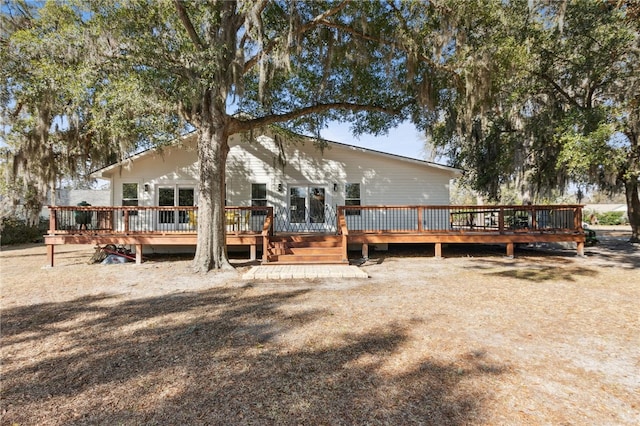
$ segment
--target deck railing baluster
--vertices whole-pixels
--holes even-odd
[[[481,232],[502,235],[512,233],[533,233],[581,232],[582,217],[581,206],[548,205],[542,206],[444,206],[338,206],[351,233],[374,233],[387,232],[392,233]],[[52,206],[49,213],[49,234],[120,233],[127,234],[150,233],[182,234],[197,232],[197,206],[164,207],[150,206],[116,206],[112,207]],[[290,222],[287,208],[278,210],[278,214],[272,223],[278,231],[292,232],[310,230],[336,232],[339,226],[338,215],[331,206],[326,206],[324,212],[325,223],[311,223],[306,226]],[[236,215],[237,221],[232,231],[236,233],[261,232],[267,207],[251,207],[233,206],[226,209]],[[78,217],[91,217],[90,221],[79,223]]]

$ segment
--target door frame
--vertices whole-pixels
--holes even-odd
[[[335,226],[332,226],[331,221],[328,221],[326,216],[327,210],[327,206],[331,206],[333,196],[331,192],[332,186],[327,182],[321,183],[299,182],[291,182],[286,184],[286,200],[287,218],[288,226],[292,228],[296,228],[301,232],[335,232]],[[304,222],[291,222],[291,188],[304,188],[306,192],[305,199],[305,215]],[[311,204],[311,191],[315,188],[324,190],[324,200],[323,207],[324,221],[315,223],[310,220]]]
[[[174,192],[174,207],[179,207],[179,189],[193,189],[193,206],[197,206],[198,202],[198,187],[196,182],[184,182],[178,181],[176,182],[159,182],[154,185],[154,197],[156,206],[160,206],[160,189],[169,188],[173,188]],[[173,222],[160,222],[160,211],[156,218],[156,226],[165,229],[169,228],[173,230],[189,230],[193,222],[189,216],[186,221],[180,221],[180,211],[175,211]]]

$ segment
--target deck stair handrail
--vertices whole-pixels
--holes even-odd
[[[341,207],[338,207],[338,213],[337,221],[339,225],[338,234],[342,236],[342,250],[343,260],[348,261],[348,239],[349,231],[346,219],[344,213],[341,209]]]
[[[270,239],[274,233],[273,221],[274,223],[273,207],[268,207],[268,213],[264,220],[264,222],[261,234],[263,238],[263,247],[262,252],[263,258],[263,262],[266,263],[268,262],[268,250]]]

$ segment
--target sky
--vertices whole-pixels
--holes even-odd
[[[381,136],[375,136],[367,134],[362,135],[358,138],[354,137],[349,129],[349,123],[340,123],[336,122],[331,124],[320,132],[322,138],[331,141],[343,143],[384,152],[408,157],[421,160],[425,159],[424,144],[420,134],[414,126],[410,122],[406,122],[395,128],[391,129],[387,135]]]

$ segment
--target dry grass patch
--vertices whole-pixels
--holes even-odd
[[[417,251],[380,253],[362,266],[372,279],[248,282],[240,280],[241,272],[191,275],[188,260],[155,261],[140,265],[85,265],[92,248],[67,246],[61,249],[56,269],[39,269],[45,260],[43,247],[34,246],[2,251],[2,348],[2,424],[448,424],[636,424],[640,423],[640,366],[638,249],[617,243],[589,249],[586,260],[569,253],[520,252],[516,259],[476,253],[436,260]]]

